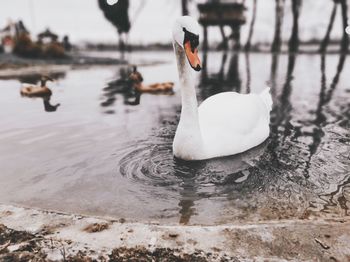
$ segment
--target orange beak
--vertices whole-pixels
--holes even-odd
[[[198,49],[196,48],[192,49],[190,41],[186,41],[188,42],[185,42],[184,47],[187,58],[191,66],[194,70],[199,71],[201,70],[201,64],[200,60],[198,56]]]

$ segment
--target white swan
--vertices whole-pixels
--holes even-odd
[[[176,132],[173,143],[173,154],[178,158],[186,160],[200,160],[231,155],[243,152],[260,144],[269,136],[269,131],[270,113],[272,105],[272,100],[268,87],[260,94],[241,94],[234,92],[225,92],[214,95],[205,100],[198,108],[193,73],[201,69],[200,61],[198,57],[199,32],[200,28],[196,20],[188,16],[183,16],[176,20],[173,30],[173,43],[181,85],[182,107],[180,120]]]

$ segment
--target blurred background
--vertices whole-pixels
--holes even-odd
[[[0,17],[0,24],[2,29],[21,20],[33,39],[37,40],[39,34],[48,28],[62,39],[65,35],[69,36],[70,41],[79,47],[88,44],[118,44],[118,32],[125,35],[128,45],[171,44],[171,27],[175,18],[183,14],[188,14],[200,19],[202,25],[208,25],[208,40],[215,47],[224,41],[232,35],[232,27],[239,26],[240,41],[242,45],[249,44],[256,49],[265,49],[280,38],[283,43],[290,40],[293,28],[302,45],[319,44],[325,39],[328,29],[331,29],[328,36],[331,43],[338,42],[344,37],[344,31],[347,26],[349,13],[346,0],[323,0],[319,1],[307,0],[288,1],[284,0],[249,0],[245,1],[241,0],[189,0],[185,1],[177,0],[166,1],[162,0],[119,1],[115,6],[109,6],[102,1],[92,0],[87,1],[81,0],[72,1],[66,0],[49,2],[44,0],[16,0],[1,4]],[[107,11],[111,16],[104,17],[103,13]],[[122,16],[117,12],[126,14]],[[2,35],[6,34],[3,29]]]

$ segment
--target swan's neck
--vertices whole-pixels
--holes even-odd
[[[184,50],[176,42],[174,45],[176,54],[177,64],[179,74],[179,78],[181,87],[182,109],[181,114],[181,120],[186,121],[191,120],[191,123],[195,122],[198,122],[198,111],[197,109],[198,105],[196,95],[195,87],[195,83],[192,71],[188,63]]]
[[[174,151],[175,155],[185,159],[184,154],[189,155],[185,157],[191,159],[198,158],[198,154],[202,152],[202,138],[199,125],[198,116],[198,105],[196,96],[194,76],[192,70],[189,65],[183,48],[181,47],[175,42],[174,45],[174,49],[176,57],[180,83],[181,87],[181,92],[182,106],[180,120],[174,140]]]

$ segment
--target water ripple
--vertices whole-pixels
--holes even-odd
[[[172,154],[172,148],[169,139],[166,141],[154,143],[143,141],[139,141],[136,149],[131,145],[124,148],[123,156],[119,162],[120,174],[132,181],[141,185],[163,187],[171,190],[175,190],[188,186],[195,187],[203,193],[208,193],[219,187],[234,185],[245,182],[248,178],[250,173],[249,169],[264,151],[265,144],[246,153],[235,156],[204,161],[185,161],[174,158]]]

